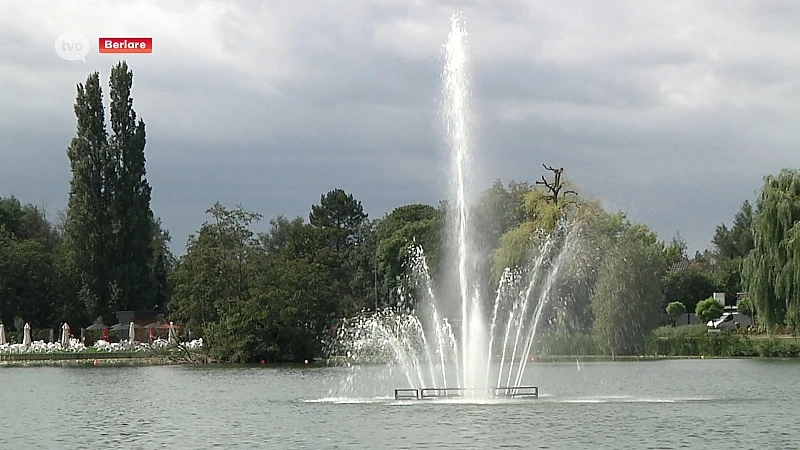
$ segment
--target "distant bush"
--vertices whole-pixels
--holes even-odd
[[[684,304],[678,301],[674,301],[667,304],[665,310],[666,312],[675,323],[679,317],[686,313],[686,308]]]
[[[598,355],[603,353],[592,335],[575,333],[570,334],[566,333],[553,333],[545,337],[541,350],[541,354],[559,356]]]
[[[717,333],[691,334],[687,332],[664,336],[658,336],[653,333],[646,343],[646,352],[650,355],[677,356],[719,356],[723,357],[754,356],[755,352],[745,337],[734,333]]]
[[[701,332],[698,324],[694,326],[666,327],[655,330],[646,341],[646,351],[648,355],[671,356],[745,357],[755,356],[766,357],[795,357],[800,356],[800,340],[779,338],[751,338],[744,334],[732,332],[726,332],[708,333],[705,329]]]
[[[750,317],[755,317],[755,309],[751,299],[747,295],[737,301],[737,311],[740,313]]]
[[[707,323],[708,321],[715,320],[721,317],[724,311],[724,306],[718,301],[712,297],[711,297],[698,303],[695,310],[695,315],[703,321],[701,322]]]
[[[800,356],[800,341],[793,339],[758,339],[753,340],[756,353],[758,356],[767,357],[795,357]]]
[[[692,325],[684,325],[675,327],[669,326],[660,327],[654,330],[653,334],[658,337],[671,337],[696,336],[703,336],[708,334],[707,326],[704,324],[696,324]]]
[[[709,333],[706,325],[663,326],[649,333],[645,342],[644,355],[651,356],[697,356],[720,357],[800,357],[800,339],[769,337],[751,337],[747,334],[731,331]],[[579,334],[553,333],[544,337],[541,345],[534,346],[538,354],[544,356],[597,356],[604,355],[602,348],[591,334]]]

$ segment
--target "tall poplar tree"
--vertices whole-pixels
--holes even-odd
[[[120,62],[111,71],[109,84],[111,101],[110,110],[110,122],[113,133],[108,142],[115,161],[118,178],[110,213],[116,235],[117,258],[116,275],[119,307],[130,309],[147,309],[152,307],[155,301],[151,267],[154,257],[153,241],[156,231],[150,204],[151,198],[151,188],[146,178],[145,153],[146,134],[144,121],[137,119],[131,95],[133,75],[125,62]]]
[[[116,179],[116,173],[109,149],[105,121],[105,112],[98,72],[88,76],[86,83],[78,85],[74,109],[77,121],[77,131],[67,151],[72,171],[65,237],[68,244],[69,254],[77,272],[80,276],[81,296],[90,314],[106,314],[110,311],[111,293],[113,284],[112,231],[108,210],[112,195],[112,186]]]
[[[66,238],[71,259],[81,279],[81,295],[92,318],[101,315],[109,317],[114,310],[147,308],[155,301],[153,293],[153,242],[156,230],[150,205],[151,189],[146,179],[144,150],[145,144],[145,127],[143,121],[137,121],[130,94],[133,76],[125,62],[121,62],[112,69],[109,82],[111,99],[110,112],[113,135],[109,136],[106,126],[102,91],[97,71],[89,76],[85,84],[79,84],[74,110],[77,118],[77,132],[67,151],[72,172],[66,229]]]

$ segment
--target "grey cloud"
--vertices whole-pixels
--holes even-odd
[[[706,247],[717,223],[729,222],[744,198],[752,198],[764,174],[800,163],[796,151],[798,102],[794,70],[800,63],[793,48],[800,48],[797,7],[788,2],[740,2],[731,4],[654,2],[418,2],[353,1],[329,11],[304,2],[203,3],[225,11],[203,23],[214,30],[215,47],[206,54],[165,32],[158,56],[128,58],[135,74],[135,107],[148,126],[148,175],[154,188],[153,208],[172,231],[175,249],[181,251],[186,236],[205,220],[203,211],[215,201],[240,204],[268,215],[305,216],[322,193],[337,186],[354,192],[374,218],[403,203],[435,202],[446,196],[447,161],[437,106],[444,41],[452,9],[463,7],[469,26],[474,87],[476,163],[483,186],[495,179],[536,179],[542,163],[562,165],[590,196],[598,196],[651,225],[667,240],[678,229],[693,248]],[[17,26],[0,27],[5,46],[0,51],[0,133],[2,137],[1,194],[15,194],[27,201],[46,201],[56,209],[66,205],[69,165],[64,152],[74,131],[74,86],[97,68],[104,78],[117,58],[94,55],[87,65],[66,63],[54,57],[50,39],[25,28],[37,17],[33,10]],[[162,10],[197,12],[199,3],[159,5]]]
[[[652,91],[652,87],[640,82],[629,76],[622,76],[618,73],[608,73],[602,68],[565,67],[550,63],[542,63],[535,61],[497,61],[495,65],[476,69],[476,94],[494,101],[512,100],[518,101],[572,103],[585,105],[645,108],[659,102],[659,96]]]

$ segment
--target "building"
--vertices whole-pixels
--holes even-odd
[[[117,311],[116,314],[119,330],[123,334],[122,339],[128,339],[128,334],[129,326],[132,321],[135,324],[136,332],[135,340],[146,341],[149,337],[149,330],[145,329],[146,326],[155,323],[168,323],[169,315],[169,311],[154,311],[142,310],[140,311]]]
[[[168,322],[168,311],[117,311],[116,315],[119,324],[128,325],[132,322],[139,326],[145,326],[155,322]]]

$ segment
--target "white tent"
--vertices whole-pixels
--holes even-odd
[[[30,346],[31,344],[31,328],[30,326],[27,322],[24,326],[24,332],[23,343],[21,343],[25,346]]]
[[[168,342],[172,344],[177,342],[177,339],[175,333],[174,323],[170,321],[168,336]]]
[[[0,345],[5,345],[7,344],[6,337],[5,328],[4,324],[0,324]]]
[[[62,347],[68,347],[69,345],[69,327],[67,323],[63,323],[61,336],[60,343]]]

